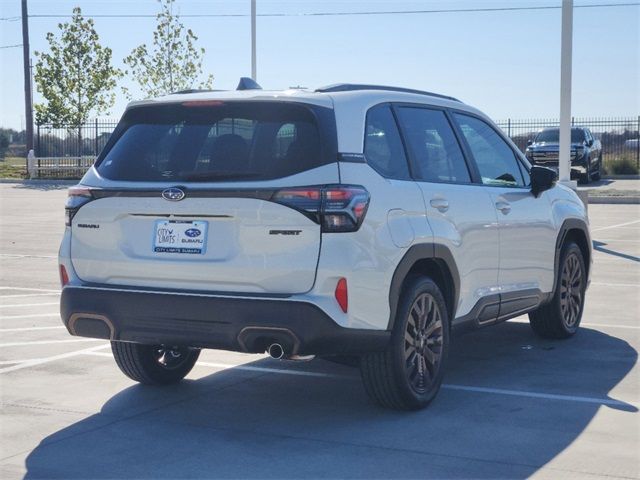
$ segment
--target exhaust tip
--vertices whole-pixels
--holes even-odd
[[[275,343],[273,344],[272,344],[268,347],[267,352],[272,358],[277,359],[282,359],[284,355],[284,349],[281,344]]]

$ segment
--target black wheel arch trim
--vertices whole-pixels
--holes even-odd
[[[453,284],[453,292],[443,292],[443,296],[451,295],[452,312],[448,312],[451,319],[455,318],[455,309],[458,302],[460,287],[460,279],[458,270],[453,256],[449,248],[444,245],[436,243],[421,243],[410,247],[397,266],[392,278],[389,294],[390,315],[387,330],[393,330],[399,300],[404,282],[412,268],[416,263],[422,260],[438,260],[444,263],[448,270]]]
[[[560,268],[560,255],[568,235],[571,231],[578,230],[584,235],[587,249],[587,258],[583,258],[587,272],[587,283],[589,280],[591,271],[592,247],[592,242],[587,224],[584,220],[576,218],[565,219],[561,227],[556,241],[554,263],[554,274],[553,289],[548,299],[550,301],[554,296],[556,292],[558,279],[558,272]]]

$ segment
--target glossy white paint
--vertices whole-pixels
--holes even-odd
[[[418,182],[424,196],[428,221],[434,233],[434,242],[446,246],[452,254],[459,272],[460,286],[460,293],[456,310],[456,318],[467,314],[480,298],[498,292],[499,244],[499,236],[497,216],[489,195],[482,186],[462,185],[440,183]]]
[[[328,165],[278,180],[250,182],[198,183],[197,188],[271,188],[338,183],[362,185],[370,192],[371,200],[363,225],[357,232],[320,234],[320,227],[292,209],[269,202],[249,199],[189,199],[170,203],[159,198],[112,198],[94,201],[82,208],[74,219],[74,229],[67,228],[60,250],[60,263],[65,266],[73,284],[87,281],[144,288],[157,287],[223,292],[244,292],[248,298],[255,293],[293,293],[280,301],[305,301],[314,303],[343,327],[385,329],[390,318],[389,291],[393,274],[410,246],[434,242],[444,244],[452,253],[460,275],[460,294],[455,317],[465,316],[482,296],[536,286],[546,293],[552,289],[554,248],[559,228],[566,218],[586,219],[586,210],[573,191],[558,185],[536,200],[527,190],[384,179],[366,164],[342,162]],[[339,152],[363,153],[365,114],[370,107],[386,102],[403,102],[451,107],[488,118],[472,107],[446,99],[391,91],[363,91],[324,93],[296,90],[280,92],[259,91],[215,92],[171,96],[137,103],[151,103],[202,100],[274,100],[309,103],[335,109]],[[133,217],[132,213],[188,215],[195,220],[201,215],[221,215],[211,220],[207,255],[190,257],[151,254],[152,217]],[[102,178],[92,168],[80,183],[97,188],[166,188],[174,183],[116,182]],[[342,276],[348,280],[349,310],[343,314],[334,297],[335,286]],[[301,235],[289,237],[268,235],[270,227],[301,230]],[[78,222],[101,224],[100,232],[75,228]],[[495,208],[502,201],[511,206],[508,215]]]
[[[486,186],[485,189],[489,194],[498,219],[500,248],[499,257],[499,280],[500,292],[509,292],[527,289],[538,289],[545,293],[553,289],[555,248],[559,228],[554,221],[549,200],[549,192],[545,192],[536,199],[527,188],[494,187]]]

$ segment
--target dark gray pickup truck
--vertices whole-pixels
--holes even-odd
[[[594,137],[588,128],[574,126],[571,130],[571,176],[578,179],[582,183],[587,183],[591,180],[599,180],[601,176],[602,164],[602,147],[600,141]],[[556,169],[558,168],[559,128],[545,128],[537,133],[533,140],[529,140],[525,153],[530,163]]]

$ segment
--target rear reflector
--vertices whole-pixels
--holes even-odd
[[[69,278],[66,269],[64,265],[60,264],[59,267],[60,280],[62,287],[66,286],[69,282]]]
[[[340,307],[345,314],[348,310],[348,293],[347,282],[345,278],[340,278],[337,284],[335,291],[335,297]]]

